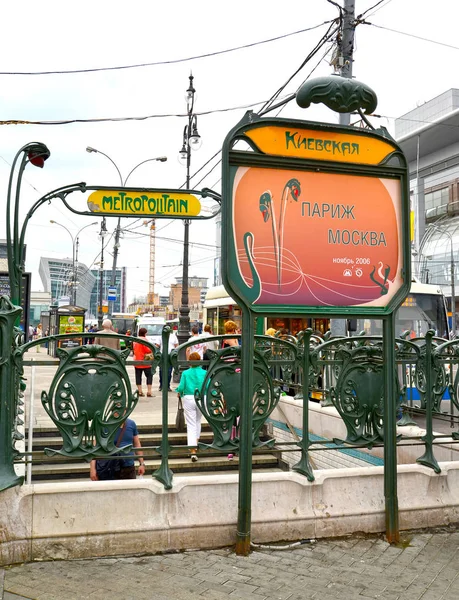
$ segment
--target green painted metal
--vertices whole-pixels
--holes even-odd
[[[129,349],[120,351],[95,344],[68,349],[57,348],[57,356],[60,362],[48,392],[43,391],[41,397],[43,407],[62,435],[63,447],[59,450],[44,449],[47,455],[79,456],[89,460],[97,456],[109,455],[119,451],[114,444],[114,438],[119,428],[132,412],[138,402],[138,391],[132,393],[131,386],[125,363],[130,353]],[[154,369],[160,358],[158,350],[149,344],[155,357],[152,363]],[[113,337],[112,334],[98,334],[99,337]],[[134,341],[145,342],[137,338],[130,338]],[[54,336],[58,339],[69,336]],[[131,450],[126,446],[125,451]]]
[[[252,436],[253,402],[252,392],[254,383],[254,379],[252,367],[254,363],[254,341],[253,337],[254,323],[254,317],[251,309],[244,309],[243,314],[243,344],[241,356],[242,362],[242,387],[240,431],[239,477],[238,498],[238,513],[236,543],[236,554],[244,556],[248,555],[250,551],[251,535],[251,501],[252,479]]]
[[[425,451],[423,455],[417,459],[417,462],[433,469],[436,473],[440,473],[441,470],[434,455],[433,448],[434,437],[433,432],[433,419],[432,419],[434,408],[433,396],[434,392],[434,383],[432,373],[435,369],[433,362],[432,340],[435,334],[434,330],[429,330],[426,335],[425,340],[425,360],[426,400],[426,434],[422,438],[425,444]]]
[[[334,75],[311,79],[305,82],[300,88],[296,96],[296,100],[298,105],[303,108],[307,108],[313,103],[323,103],[332,110],[339,113],[349,113],[364,109],[365,114],[371,114],[377,108],[377,97],[375,92],[366,84],[355,79],[350,79]]]
[[[23,478],[16,475],[14,468],[14,459],[16,454],[14,445],[20,435],[16,432],[17,418],[21,418],[23,413],[23,395],[24,389],[23,382],[20,381],[21,391],[17,388],[21,374],[16,370],[13,354],[17,341],[17,333],[15,333],[14,325],[21,312],[21,308],[13,305],[9,299],[2,296],[0,300],[0,491],[22,484]]]
[[[384,391],[384,484],[385,506],[386,538],[389,543],[398,543],[400,538],[397,487],[397,451],[396,446],[397,442],[396,427],[396,406],[399,395],[399,387],[396,383],[396,375],[394,367],[395,361],[395,331],[394,314],[384,318],[383,325]]]
[[[301,340],[303,348],[302,358],[303,384],[303,435],[300,443],[301,453],[300,461],[293,466],[294,470],[306,476],[309,481],[314,481],[314,476],[312,467],[309,460],[309,448],[310,444],[309,435],[309,408],[310,364],[310,342],[313,330],[309,329],[304,332]]]
[[[162,432],[161,445],[157,450],[161,456],[161,466],[153,473],[153,477],[162,483],[166,489],[172,489],[173,473],[169,466],[169,461],[170,445],[168,435],[168,385],[167,385],[170,360],[167,351],[161,353],[161,366],[163,375],[162,398]],[[162,348],[167,349],[171,330],[170,326],[164,326],[162,333]]]
[[[212,448],[234,453],[239,447],[239,436],[233,437],[232,432],[242,413],[243,386],[242,367],[243,346],[233,346],[214,351],[208,349],[207,354],[210,359],[206,377],[201,390],[196,390],[195,397],[198,406],[213,431],[214,439],[211,444],[200,444],[201,448]],[[256,336],[252,367],[253,374],[252,401],[252,424],[251,446],[258,447],[265,445],[272,445],[273,441],[260,441],[260,433],[266,420],[275,408],[280,398],[279,380],[272,377],[273,368],[277,367],[287,374],[286,383],[294,370],[296,363],[296,347],[290,342],[274,339],[267,336]]]
[[[440,412],[441,401],[448,386],[449,377],[446,371],[445,365],[442,361],[436,360],[434,356],[430,365],[430,369],[434,371],[430,374],[433,385],[431,392],[431,396],[432,410],[436,412]],[[415,374],[416,382],[416,386],[420,393],[421,398],[420,405],[425,410],[427,402],[426,398],[428,385],[427,384],[427,338],[430,337],[426,335],[426,337],[422,342],[420,357],[416,364]],[[443,339],[432,336],[430,339],[431,350],[443,342]]]

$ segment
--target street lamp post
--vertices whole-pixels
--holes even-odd
[[[124,181],[120,170],[111,157],[105,153],[92,147],[88,146],[85,150],[89,153],[98,153],[104,156],[113,164],[117,171],[120,179],[120,183],[121,187],[125,187],[128,180],[132,173],[140,166],[148,162],[154,161],[163,162],[167,161],[167,157],[163,156],[146,159],[133,167],[127,176]],[[111,280],[111,286],[115,286],[116,282],[116,275],[117,261],[119,249],[119,242],[121,229],[120,225],[122,219],[119,216],[115,232],[114,247]],[[109,304],[110,308],[110,314],[114,313],[115,302],[112,300]]]
[[[179,161],[186,166],[186,189],[190,190],[190,176],[191,150],[198,150],[201,145],[201,138],[197,129],[197,117],[194,113],[193,115],[196,91],[193,85],[193,77],[190,73],[189,80],[189,86],[186,92],[188,123],[184,127],[182,147],[179,154]],[[179,312],[179,323],[177,335],[180,344],[187,342],[190,336],[189,299],[189,294],[188,290],[189,284],[188,270],[189,258],[189,233],[190,219],[184,219],[184,240],[182,270],[182,283],[181,304]]]
[[[79,236],[82,231],[88,227],[95,225],[99,222],[93,222],[79,229],[75,235],[75,237],[67,227],[53,220],[49,220],[51,224],[55,224],[61,227],[66,230],[69,234],[72,240],[72,285],[71,304],[75,306],[76,304],[77,277],[77,273],[78,265],[77,266],[78,256]]]
[[[7,196],[7,202],[6,213],[7,255],[8,259],[11,301],[15,306],[21,303],[22,275],[24,271],[24,248],[22,230],[19,234],[19,203],[23,173],[28,163],[43,169],[45,161],[50,157],[50,151],[43,143],[37,142],[32,142],[22,147],[15,155],[11,168]],[[14,220],[11,219],[12,197],[15,180]],[[22,153],[22,156],[16,179],[15,174],[16,166]]]

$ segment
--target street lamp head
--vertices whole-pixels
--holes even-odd
[[[92,147],[88,146],[86,149],[87,152],[90,153],[94,152],[97,153],[98,151],[98,150]]]
[[[27,155],[30,163],[36,167],[43,168],[45,162],[50,156],[50,152],[46,145],[42,143],[36,143],[29,146]]]
[[[101,224],[101,229],[99,233],[99,238],[103,240],[108,233],[107,229],[106,228],[106,222],[104,217]]]
[[[197,150],[201,147],[202,141],[197,129],[197,117],[195,114],[192,121],[192,128],[191,135],[189,141],[190,146],[192,150]]]
[[[190,148],[195,151],[200,149],[202,142],[201,136],[199,134],[195,128],[192,135],[190,138]]]
[[[196,91],[193,85],[194,76],[190,73],[189,80],[190,81],[188,89],[186,91],[185,95],[185,99],[187,103],[187,105],[191,105],[190,104],[195,98]]]
[[[167,160],[167,156],[161,156],[155,159],[158,161],[161,162],[166,162]]]
[[[185,166],[187,164],[187,160],[188,154],[187,149],[185,143],[184,143],[178,155],[178,159],[179,163]]]

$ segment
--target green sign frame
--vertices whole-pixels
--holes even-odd
[[[409,291],[411,279],[409,185],[407,163],[402,150],[384,129],[374,130],[279,118],[263,119],[249,113],[228,133],[223,146],[222,271],[225,289],[243,306],[258,314],[302,314],[331,317],[355,316],[380,318],[393,313],[402,303]],[[330,253],[330,245],[343,252],[336,261],[345,260],[355,245],[364,251],[361,264],[342,263],[341,277],[325,285],[323,275],[333,268],[337,272],[339,262],[318,263],[314,276],[306,275],[304,267]],[[310,277],[305,286],[317,301],[309,302],[307,289],[294,296],[282,279],[282,268],[286,253],[296,263],[294,275]],[[364,229],[367,218],[373,223],[383,220],[382,230]],[[312,190],[320,191],[322,182],[329,186],[322,195],[311,197]],[[235,142],[245,141],[249,150],[235,149]],[[357,288],[363,290],[358,302],[351,301]],[[288,222],[287,205],[296,211]],[[376,198],[379,210],[368,200]],[[311,281],[319,291],[311,290]],[[275,215],[275,198],[279,203]]]

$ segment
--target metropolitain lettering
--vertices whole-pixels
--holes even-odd
[[[102,212],[106,210],[127,213],[145,213],[168,214],[182,214],[186,215],[188,212],[188,199],[171,198],[169,194],[164,193],[156,197],[144,194],[134,197],[128,196],[126,192],[119,192],[119,195],[107,196],[103,196],[102,201]]]

